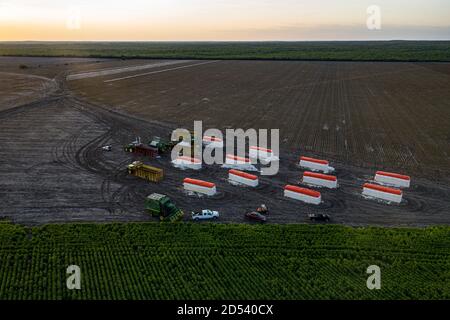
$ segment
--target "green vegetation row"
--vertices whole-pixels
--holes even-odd
[[[285,60],[344,60],[367,61],[450,61],[450,41],[355,41],[351,42],[0,42],[0,55],[7,56],[56,56],[79,57],[94,57],[176,59],[262,59]]]
[[[28,228],[7,223],[0,223],[0,299],[233,299],[450,299],[450,227],[434,227],[422,229],[353,228],[344,226],[298,225],[273,225],[177,224],[140,223],[132,224],[67,224]],[[66,267],[73,264],[81,267],[81,290],[67,290],[66,285]],[[378,265],[381,269],[381,290],[367,290],[367,267],[371,265]]]

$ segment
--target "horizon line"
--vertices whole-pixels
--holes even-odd
[[[123,39],[115,40],[50,40],[0,40],[0,43],[13,42],[79,42],[155,42],[153,43],[160,42],[215,42],[219,43],[228,42],[392,42],[399,41],[406,42],[410,41],[437,42],[437,41],[444,42],[450,41],[450,38],[446,39],[331,39],[309,40],[278,40],[274,39],[268,40],[121,40]]]

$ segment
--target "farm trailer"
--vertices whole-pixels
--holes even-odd
[[[124,149],[126,152],[133,153],[141,155],[150,157],[151,158],[155,158],[158,154],[158,149],[153,148],[148,146],[146,146],[143,144],[136,144],[132,143],[130,144],[125,146]]]
[[[152,182],[159,182],[163,179],[164,173],[162,169],[161,169],[146,165],[139,161],[135,161],[127,167],[128,171],[129,174],[138,177],[145,179]]]

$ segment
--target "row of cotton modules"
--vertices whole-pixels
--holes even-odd
[[[229,183],[237,186],[256,187],[259,185],[259,180],[258,176],[243,171],[255,171],[256,169],[251,163],[250,158],[246,158],[233,155],[227,154],[225,158],[224,168],[229,168],[228,175],[228,179]],[[209,196],[213,196],[217,193],[217,189],[214,183],[196,179],[186,178],[183,182],[184,191],[186,191]],[[180,157],[178,160],[185,168],[192,169],[197,169],[201,168],[196,165],[197,159]]]
[[[246,158],[226,154],[224,167],[229,168],[228,175],[228,181],[235,186],[257,187],[259,184],[258,176],[243,171],[254,171],[254,167],[251,163],[251,158],[257,158],[267,163],[277,158],[272,152],[272,150],[258,147],[250,147],[250,157]],[[328,161],[313,158],[301,157],[299,165],[310,170],[303,173],[303,178],[302,183],[312,187],[323,187],[333,189],[338,188],[338,182],[336,176],[325,174],[334,171],[334,168],[329,165]],[[284,189],[284,196],[302,201],[306,203],[315,204],[320,204],[322,200],[321,193],[314,190],[291,185],[287,185]],[[196,179],[186,178],[183,182],[183,186],[186,191],[209,196],[214,196],[217,192],[216,185],[211,182]],[[185,157],[181,157],[175,161],[177,165],[189,169],[200,169],[201,165],[198,164],[196,159]],[[209,143],[222,142],[212,139],[208,139]],[[318,170],[324,172],[319,174]]]
[[[390,203],[401,203],[403,195],[401,188],[409,188],[411,179],[410,177],[402,174],[381,171],[377,171],[374,178],[374,183],[365,183],[363,186],[363,196],[374,199],[377,199],[389,202]]]
[[[217,194],[217,189],[215,183],[210,182],[196,179],[186,178],[183,181],[183,187],[185,191],[208,196],[213,196]],[[257,187],[259,184],[259,180],[257,176],[241,171],[233,169],[228,171],[229,177],[229,182],[234,185],[240,186]]]
[[[298,165],[302,168],[310,171],[303,172],[302,183],[313,188],[321,188],[338,189],[338,181],[336,176],[328,174],[334,171],[327,160],[318,159],[301,156]],[[290,198],[311,204],[318,205],[322,202],[322,197],[319,191],[292,185],[286,185],[284,189],[284,196]]]
[[[284,196],[290,198],[311,204],[318,205],[322,202],[322,196],[320,192],[309,188],[319,188],[338,189],[338,180],[336,176],[331,174],[335,169],[331,167],[329,161],[302,156],[298,164],[302,168],[307,170],[303,174],[301,183],[307,186],[308,188],[293,185],[286,185],[284,188]],[[258,147],[250,147],[250,154],[248,158],[227,154],[225,158],[224,168],[228,168],[228,182],[236,186],[253,187],[259,186],[259,178],[255,175],[243,171],[254,171],[258,170],[252,164],[251,159],[257,158],[267,163],[278,158],[273,155],[272,150]],[[410,177],[405,175],[381,171],[377,171],[372,182],[365,183],[363,186],[362,195],[367,198],[383,200],[389,203],[401,203],[403,194],[401,188],[408,188],[410,185]],[[209,196],[214,196],[217,192],[216,185],[211,182],[196,179],[186,178],[183,182],[183,186],[186,191]],[[176,166],[185,169],[189,169],[198,170],[202,168],[201,161],[194,158],[181,156],[172,163]],[[215,138],[206,137],[208,144],[218,144],[217,147],[222,146],[223,141]]]
[[[279,159],[275,154],[272,149],[256,146],[249,146],[249,157],[242,157],[231,154],[225,154],[225,161],[222,167],[228,169],[228,180],[230,184],[243,187],[257,187],[259,184],[259,178],[255,175],[243,171],[259,171],[254,165],[252,160],[258,160],[263,164],[268,164]],[[189,192],[193,192],[210,196],[215,195],[217,191],[215,184],[210,182],[186,178],[183,183],[184,189]],[[198,170],[202,166],[197,164],[197,160],[192,158],[180,157],[174,161],[174,165],[185,168]],[[203,138],[203,145],[216,148],[223,148],[223,140],[215,137],[205,136]]]
[[[252,160],[259,160],[261,163],[266,164],[279,159],[271,149],[255,146],[249,146],[249,157],[242,157],[231,154],[226,154],[224,163],[221,167],[228,169],[228,180],[230,184],[242,187],[249,187],[256,188],[259,184],[259,179],[257,175],[251,174],[244,171],[258,171],[258,169],[253,165]],[[188,178],[183,179],[183,187],[185,191],[208,196],[214,196],[217,192],[216,184],[212,182]],[[180,156],[172,162],[174,166],[183,169],[201,170],[202,166],[200,160],[193,158],[184,156]],[[203,136],[203,145],[215,148],[223,148],[223,140],[219,138],[208,136]]]

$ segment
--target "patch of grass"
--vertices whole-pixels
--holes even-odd
[[[450,61],[450,41],[348,41],[346,42],[0,42],[0,55],[7,56],[50,56],[116,58],[193,59],[259,59],[282,60],[340,60],[363,61]]]
[[[10,224],[0,224],[0,299],[450,299],[450,227],[437,227],[422,229],[354,228],[343,226],[275,225],[179,224],[138,223],[134,224],[79,224],[49,225],[30,229]],[[80,266],[82,275],[81,290],[66,290],[66,267],[73,264]],[[381,267],[382,290],[368,290],[366,268],[372,264]]]

